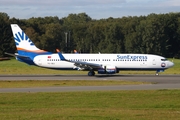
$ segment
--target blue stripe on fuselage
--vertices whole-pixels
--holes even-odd
[[[30,65],[35,65],[35,63],[33,61],[35,56],[40,55],[49,55],[53,53],[49,52],[44,52],[40,53],[30,52],[22,50],[18,50],[18,54],[22,56],[27,56],[27,59],[26,57],[22,58],[24,57],[18,57],[17,55],[16,59],[19,61],[24,62]]]
[[[26,58],[16,57],[17,60],[25,63],[29,65],[35,65],[32,59],[30,58]]]

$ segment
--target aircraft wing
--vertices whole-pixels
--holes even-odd
[[[103,66],[99,64],[97,64],[91,63],[78,61],[68,61],[76,64],[73,65],[84,68],[99,68]]]
[[[100,64],[91,63],[79,61],[73,61],[65,59],[63,55],[59,52],[58,53],[58,54],[61,60],[69,62],[74,63],[75,66],[83,68],[99,68],[103,66]]]

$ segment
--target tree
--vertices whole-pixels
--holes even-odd
[[[0,57],[4,56],[5,51],[6,52],[11,52],[14,48],[15,47],[11,46],[15,44],[12,44],[12,40],[11,37],[12,39],[12,34],[9,23],[9,16],[5,13],[0,13]]]
[[[45,26],[45,34],[44,34],[39,38],[40,40],[41,45],[44,50],[49,50],[47,51],[55,52],[55,51],[57,48],[63,50],[64,50],[64,42],[62,40],[62,34],[59,34],[63,32],[62,31],[60,24],[56,24],[52,23],[51,24],[47,24],[43,25]]]

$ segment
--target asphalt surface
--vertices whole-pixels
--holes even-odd
[[[148,90],[167,89],[180,89],[180,75],[161,75],[157,76],[153,75],[111,75],[113,76],[105,75],[99,75],[91,77],[90,77],[86,75],[0,75],[0,81],[4,80],[8,81],[19,80],[119,80],[134,81],[138,81],[155,83],[156,84],[152,84],[132,85],[127,85],[107,86],[78,86],[58,87],[47,87],[27,88],[0,88],[0,93],[13,92],[60,92],[79,91],[90,91],[109,90]]]

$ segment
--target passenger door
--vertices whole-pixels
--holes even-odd
[[[153,58],[152,63],[152,65],[156,65],[156,59]]]

